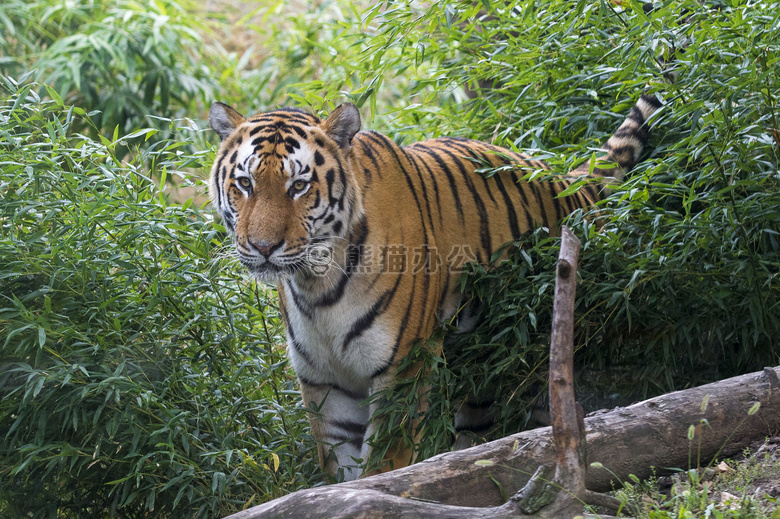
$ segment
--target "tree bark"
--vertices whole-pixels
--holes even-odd
[[[667,394],[630,406],[596,414],[585,419],[588,462],[601,462],[608,470],[590,468],[584,481],[589,490],[604,491],[617,487],[632,474],[644,479],[676,468],[687,469],[697,466],[697,455],[705,465],[715,456],[721,458],[738,453],[752,442],[777,432],[780,428],[780,367],[765,370],[682,391]],[[422,516],[433,517],[504,517],[503,495],[510,496],[524,486],[539,466],[555,462],[550,426],[517,434],[466,450],[442,454],[409,467],[352,482],[301,491],[233,515],[228,519],[246,519],[284,517],[376,517],[381,518]],[[752,416],[747,413],[756,402],[762,405]],[[691,424],[695,431],[693,441],[687,439]],[[463,507],[498,507],[481,511]],[[481,460],[489,464],[474,465]]]
[[[576,288],[577,265],[580,247],[580,241],[567,227],[563,225],[559,259],[556,271],[556,278],[551,339],[549,389],[553,436],[556,454],[556,482],[573,494],[578,495],[585,490],[581,435],[582,425],[578,419],[584,413],[575,400],[573,359],[574,311]]]

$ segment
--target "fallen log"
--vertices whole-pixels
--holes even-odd
[[[753,441],[780,431],[780,366],[694,388],[667,394],[626,407],[592,415],[585,419],[588,462],[600,462],[609,470],[589,469],[585,477],[586,488],[595,491],[605,491],[616,487],[631,474],[644,478],[678,469],[689,469],[689,454],[700,452],[702,465],[717,457],[722,458],[739,453]],[[356,481],[320,488],[303,490],[233,515],[228,519],[250,519],[281,516],[324,517],[368,515],[378,496],[398,505],[399,515],[404,511],[402,499],[465,507],[493,507],[503,504],[503,496],[511,495],[526,484],[539,466],[554,462],[555,456],[550,426],[520,433],[469,449],[442,454],[405,468]],[[757,402],[761,408],[752,415],[747,414]],[[695,427],[693,441],[688,439],[690,425]],[[336,514],[338,505],[350,514]],[[481,460],[487,464],[474,465]]]

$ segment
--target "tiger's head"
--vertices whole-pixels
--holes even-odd
[[[286,108],[246,118],[224,103],[214,103],[209,112],[210,126],[222,139],[211,173],[209,186],[213,205],[229,231],[234,234],[238,258],[253,276],[260,280],[273,282],[297,272],[309,273],[340,243],[363,213],[357,182],[352,171],[350,156],[352,139],[360,128],[360,115],[354,104],[342,104],[324,121],[301,110]]]

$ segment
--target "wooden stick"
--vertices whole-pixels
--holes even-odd
[[[574,309],[576,289],[577,265],[581,241],[567,227],[563,225],[555,289],[551,340],[549,390],[553,435],[556,452],[556,482],[564,488],[578,495],[585,491],[583,462],[581,455],[581,432],[578,421],[578,412],[574,394],[573,349]]]

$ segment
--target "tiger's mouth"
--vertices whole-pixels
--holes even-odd
[[[327,244],[320,243],[305,248],[297,253],[289,255],[284,258],[271,258],[261,259],[243,254],[239,250],[237,256],[243,266],[251,276],[260,281],[271,283],[277,283],[296,274],[302,275],[306,278],[319,277],[325,275],[329,270],[334,262],[333,251]]]

